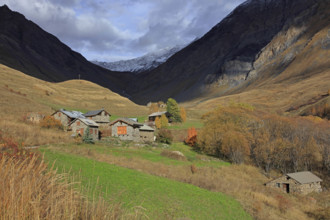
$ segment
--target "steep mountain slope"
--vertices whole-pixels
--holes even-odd
[[[88,80],[110,88],[113,91],[122,93],[125,88],[123,81],[128,75],[124,73],[117,73],[109,71],[89,62],[80,54],[72,50],[67,46],[61,42],[54,36],[46,32],[32,22],[28,20],[22,15],[12,11],[5,5],[0,8],[0,63],[13,68],[40,79],[56,82],[72,79],[77,79],[80,74],[81,79]]]
[[[288,77],[297,81],[311,77],[318,71],[329,73],[329,36],[328,32],[330,23],[329,12],[330,5],[328,0],[251,0],[242,4],[203,37],[177,53],[166,62],[152,71],[143,74],[142,86],[136,90],[133,100],[143,103],[147,101],[146,97],[158,100],[174,97],[181,101],[186,101],[198,97],[205,97],[197,100],[199,102],[224,95],[228,95],[246,91],[264,84],[270,86],[278,82],[270,80],[277,76],[281,76],[282,83]],[[300,61],[305,65],[297,71],[292,67],[295,62],[298,67]],[[306,57],[313,50],[314,57]],[[321,35],[316,40],[315,35]],[[313,45],[309,45],[313,39]]]
[[[121,96],[113,92],[108,89],[91,82],[83,80],[71,80],[59,83],[52,83],[41,80],[0,64],[0,118],[7,118],[11,116],[17,119],[21,117],[28,112],[41,112],[45,114],[50,114],[56,109],[65,108],[85,111],[98,109],[104,107],[110,114],[124,116],[133,116],[146,115],[148,111],[147,107],[137,105],[128,99]]]
[[[136,58],[128,60],[123,60],[114,62],[110,62],[94,61],[92,62],[102,67],[113,71],[126,72],[130,72],[139,73],[144,71],[148,71],[154,69],[164,62],[170,57],[177,52],[183,48],[183,46],[174,46],[176,47],[169,48],[165,48],[161,50],[154,52],[149,53],[141,57]]]

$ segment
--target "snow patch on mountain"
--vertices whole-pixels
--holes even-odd
[[[144,71],[151,70],[157,67],[161,64],[165,62],[173,55],[184,47],[184,46],[180,45],[182,46],[177,46],[170,48],[165,48],[158,51],[149,53],[141,57],[136,58],[128,60],[124,60],[113,62],[92,61],[93,63],[98,65],[102,67],[113,71],[126,72],[132,72],[139,73]]]

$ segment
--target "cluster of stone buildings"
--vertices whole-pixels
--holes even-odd
[[[83,136],[88,129],[90,135],[95,141],[100,139],[102,132],[111,134],[111,136],[117,137],[123,140],[128,140],[146,142],[151,142],[155,141],[155,135],[154,122],[156,118],[164,114],[170,119],[170,115],[166,112],[157,112],[149,115],[148,121],[144,124],[137,121],[137,119],[129,118],[119,118],[112,122],[110,122],[110,114],[106,110],[102,109],[91,111],[84,114],[78,111],[70,111],[63,109],[53,112],[52,116],[56,119],[59,120],[66,129],[67,130],[72,132],[74,136]]]

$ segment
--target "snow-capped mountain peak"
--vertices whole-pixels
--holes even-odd
[[[113,71],[126,72],[132,72],[139,73],[144,71],[151,70],[157,67],[161,64],[165,62],[173,55],[184,47],[182,44],[181,46],[177,46],[170,48],[166,48],[153,52],[152,52],[140,57],[128,60],[124,60],[112,62],[92,61],[94,63],[102,67]]]

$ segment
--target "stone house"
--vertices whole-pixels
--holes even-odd
[[[74,120],[69,124],[70,130],[72,130],[73,134],[76,135],[80,136],[84,136],[85,133],[87,129],[89,129],[89,133],[90,135],[93,139],[95,141],[99,140],[99,125],[94,121],[89,119],[83,118],[77,118]]]
[[[154,122],[158,116],[159,119],[163,114],[165,114],[165,115],[170,123],[172,122],[172,121],[170,117],[172,116],[169,112],[165,111],[161,112],[155,112],[151,114],[148,116],[149,122]]]
[[[127,118],[120,118],[109,124],[111,127],[112,136],[117,137],[118,137],[122,140],[129,140],[138,142],[141,141],[154,141],[154,129],[148,126]]]
[[[78,111],[68,111],[64,109],[60,109],[52,114],[53,117],[57,120],[61,121],[62,125],[65,127],[69,125],[72,121],[78,118],[86,118],[83,115],[83,113]]]
[[[139,128],[144,125],[133,120],[126,118],[120,118],[110,123],[110,124],[112,132],[112,136],[118,137],[122,140],[126,140],[139,141],[140,136],[139,133]]]
[[[269,187],[277,188],[287,193],[296,192],[294,193],[307,194],[313,192],[322,192],[322,188],[320,183],[322,180],[318,177],[312,173],[308,171],[304,171],[302,172],[290,173],[282,176],[267,183],[265,185]]]
[[[105,125],[109,125],[110,121],[110,117],[111,115],[106,111],[102,108],[102,109],[91,111],[88,112],[82,115],[88,119],[92,120],[99,124],[100,126]]]

